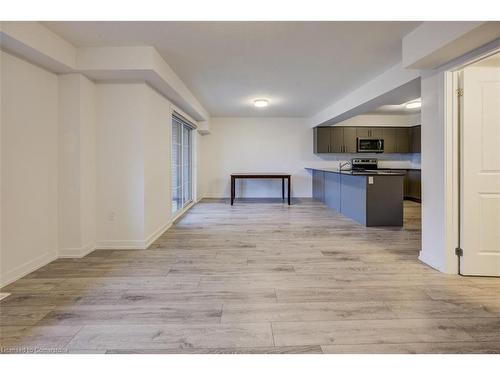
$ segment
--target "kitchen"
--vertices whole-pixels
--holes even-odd
[[[400,104],[382,105],[374,111],[361,114],[337,123],[332,126],[318,126],[313,129],[313,152],[319,158],[332,161],[325,165],[305,168],[312,174],[312,194],[314,199],[323,203],[330,208],[366,226],[403,226],[404,222],[405,201],[411,201],[420,206],[421,198],[421,171],[420,166],[421,136],[420,113],[421,100],[417,97]]]

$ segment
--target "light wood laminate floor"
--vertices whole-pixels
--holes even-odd
[[[405,202],[405,228],[366,228],[311,200],[296,201],[290,206],[275,200],[236,201],[233,207],[223,200],[202,200],[147,250],[98,250],[81,259],[59,259],[2,289],[2,293],[12,293],[0,301],[1,317],[1,352],[140,353],[413,353],[500,352],[500,278],[470,278],[442,274],[419,262],[417,258],[421,244],[420,204]]]

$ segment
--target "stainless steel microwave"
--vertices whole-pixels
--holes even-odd
[[[357,152],[360,153],[383,153],[384,151],[384,139],[378,138],[359,138],[358,136],[357,141]]]

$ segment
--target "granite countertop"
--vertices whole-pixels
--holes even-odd
[[[310,167],[306,167],[305,169],[322,171],[331,173],[335,173],[348,175],[359,176],[404,176],[406,172],[400,172],[397,170],[393,170],[385,169],[381,170],[363,171],[341,170],[337,168],[330,168]]]
[[[411,168],[405,167],[407,168],[394,168],[390,167],[392,168],[383,168],[381,169],[388,170],[416,170],[421,171],[421,168],[417,168],[409,167]]]

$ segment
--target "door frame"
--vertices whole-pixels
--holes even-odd
[[[500,52],[500,47],[496,46],[495,48],[480,52],[473,57],[466,59],[460,63],[446,67],[444,71],[444,102],[445,140],[445,152],[446,174],[445,178],[446,194],[446,221],[448,224],[446,227],[446,243],[449,244],[446,256],[447,261],[452,262],[455,258],[456,266],[456,273],[461,275],[460,262],[461,258],[462,206],[461,198],[462,182],[462,175],[461,160],[463,147],[461,141],[462,125],[462,97],[459,90],[463,89],[461,71],[466,67]]]

